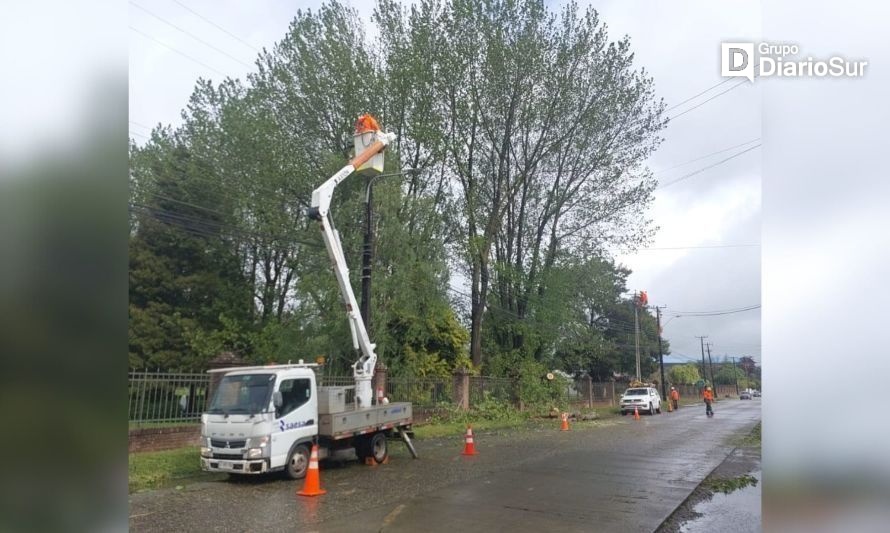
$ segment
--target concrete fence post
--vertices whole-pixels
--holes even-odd
[[[587,374],[585,381],[586,385],[587,399],[587,404],[588,408],[593,408],[593,391],[592,378]]]
[[[465,410],[469,410],[469,373],[464,369],[456,369],[453,375],[453,397],[455,405],[460,409]]]
[[[387,375],[388,369],[384,363],[378,359],[374,372],[373,385],[374,402],[376,403],[377,399],[378,391],[381,390],[384,397],[387,395]]]
[[[615,383],[613,379],[611,382],[610,406],[614,407],[615,403]]]

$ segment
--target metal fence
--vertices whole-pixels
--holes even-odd
[[[206,374],[131,372],[129,376],[129,422],[135,426],[157,423],[197,422],[209,403],[210,375]],[[411,402],[418,407],[432,407],[455,403],[455,380],[450,377],[418,378],[404,377],[388,377],[386,381],[386,396],[392,401],[404,401]],[[475,406],[487,400],[495,400],[518,404],[519,391],[516,382],[508,378],[481,376],[469,376],[469,406]],[[614,404],[626,388],[626,384],[577,380],[567,384],[564,397],[572,404]],[[336,376],[320,375],[319,386],[354,386],[354,378],[350,376]],[[695,393],[691,391],[681,390],[681,395],[688,397]]]
[[[429,407],[438,405],[442,403],[449,403],[453,401],[453,384],[451,378],[422,378],[400,377],[388,377],[386,384],[386,396],[392,401],[410,402],[420,407]]]
[[[128,420],[137,425],[148,423],[194,422],[200,420],[201,413],[207,408],[210,379],[209,374],[130,372],[128,382]]]
[[[469,381],[469,401],[470,405],[475,405],[486,400],[496,400],[506,402],[514,402],[518,400],[515,381],[508,378],[491,377],[481,376],[470,376]]]

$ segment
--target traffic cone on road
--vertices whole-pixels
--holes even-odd
[[[468,424],[465,439],[465,448],[461,455],[478,455],[475,449],[474,440],[472,429]]]
[[[303,489],[297,492],[298,495],[303,496],[318,496],[326,493],[327,492],[320,487],[320,479],[318,461],[318,449],[317,444],[313,444],[311,451],[308,470],[307,472]]]
[[[637,407],[635,407],[634,410],[634,420],[640,420],[640,417],[639,412]]]
[[[563,431],[569,431],[568,414],[564,412],[561,415],[561,426],[560,430]]]

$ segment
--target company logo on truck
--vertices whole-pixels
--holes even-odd
[[[299,421],[287,423],[282,419],[279,424],[280,431],[284,431],[308,426],[314,424],[314,419],[310,419],[305,421]]]

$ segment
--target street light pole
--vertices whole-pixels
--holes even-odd
[[[373,211],[372,206],[373,184],[378,180],[385,177],[400,176],[419,173],[418,169],[408,169],[394,173],[382,174],[368,178],[366,183],[365,206],[366,210],[365,217],[365,232],[363,242],[362,265],[362,279],[360,311],[366,330],[370,331],[371,327],[370,301],[371,297],[371,285],[374,237],[373,230]]]

